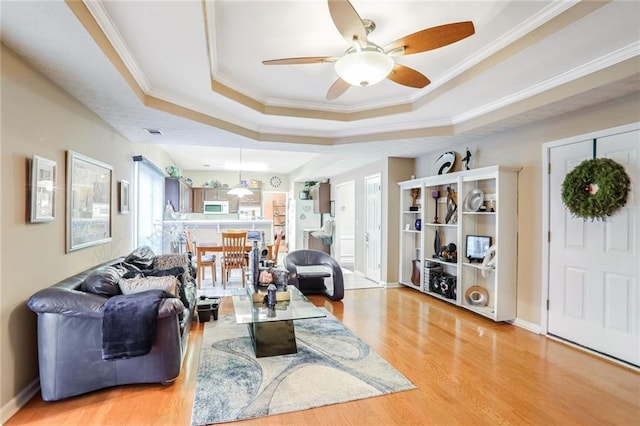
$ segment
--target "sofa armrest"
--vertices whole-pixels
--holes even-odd
[[[105,297],[90,293],[58,287],[51,287],[39,291],[32,296],[28,302],[28,307],[36,313],[55,313],[70,316],[90,317],[101,318],[104,304],[107,299]]]
[[[51,287],[42,290],[33,295],[28,302],[28,307],[37,314],[46,313],[53,313],[70,316],[102,318],[105,303],[108,298],[91,293],[57,287]],[[161,301],[158,310],[158,318],[162,318],[179,315],[184,309],[183,303],[178,298],[166,298]]]
[[[158,308],[158,319],[172,316],[177,315],[182,312],[185,308],[184,304],[177,298],[167,298],[162,300]]]

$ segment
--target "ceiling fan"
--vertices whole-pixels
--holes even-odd
[[[393,57],[418,53],[439,48],[461,40],[474,34],[476,29],[471,21],[453,23],[424,29],[396,40],[382,48],[368,40],[367,35],[377,27],[373,21],[361,18],[348,0],[328,0],[329,11],[334,24],[350,46],[342,57],[334,56],[287,58],[262,61],[266,65],[307,64],[333,62],[339,76],[329,89],[326,96],[328,100],[336,99],[352,85],[361,86],[371,86],[387,78],[401,85],[416,88],[422,88],[429,84],[430,80],[418,71],[395,62]]]

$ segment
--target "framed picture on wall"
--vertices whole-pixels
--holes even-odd
[[[31,223],[46,222],[55,220],[55,195],[57,175],[57,162],[35,155],[34,155],[31,162],[30,185],[30,211],[29,218]]]
[[[112,238],[112,166],[72,151],[67,151],[67,252],[73,251],[95,245],[110,242]]]
[[[126,214],[130,212],[130,183],[126,180],[121,180],[119,184],[119,209],[121,214]]]

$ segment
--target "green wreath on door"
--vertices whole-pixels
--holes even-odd
[[[561,195],[563,203],[574,216],[586,219],[603,221],[617,210],[626,204],[628,192],[630,188],[630,179],[622,165],[609,158],[598,158],[583,161],[566,176],[562,185]]]

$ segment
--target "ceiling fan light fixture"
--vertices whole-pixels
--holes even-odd
[[[335,63],[335,69],[340,78],[352,85],[365,87],[374,85],[386,78],[392,70],[395,64],[393,59],[376,47],[368,47],[360,51],[351,49]]]

